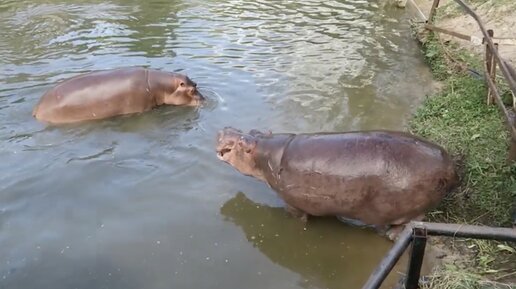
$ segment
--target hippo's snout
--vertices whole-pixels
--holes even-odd
[[[193,99],[199,102],[204,102],[206,99],[201,93],[197,91],[193,96]]]
[[[197,91],[192,94],[191,95],[191,101],[190,106],[199,106],[203,104],[206,100],[206,98],[199,92]]]
[[[243,174],[256,177],[260,179],[264,180],[263,176],[259,169],[257,169],[254,157],[254,152],[257,145],[257,140],[252,136],[232,127],[227,127],[217,133],[217,156],[219,159],[235,168]]]
[[[222,130],[217,133],[216,151],[217,155],[217,156],[220,160],[224,160],[223,157],[226,152],[224,147],[223,138],[224,134],[223,130]]]
[[[227,161],[227,156],[235,147],[239,139],[243,136],[242,131],[235,129],[231,127],[226,127],[217,133],[217,141],[216,148],[217,156],[220,160]]]

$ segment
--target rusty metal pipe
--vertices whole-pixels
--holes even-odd
[[[440,236],[459,237],[465,238],[486,239],[504,241],[516,242],[516,230],[511,228],[495,227],[481,226],[457,224],[436,223],[426,222],[413,222],[410,226],[421,226],[426,228],[428,235]]]
[[[410,222],[405,228],[391,249],[382,260],[375,270],[370,276],[368,280],[362,289],[375,289],[379,288],[392,269],[413,239],[413,232],[415,228],[426,230],[427,235],[443,236],[469,238],[483,239],[516,242],[516,230],[511,228],[506,228],[470,225],[441,223],[423,222]]]
[[[401,256],[405,251],[409,244],[412,240],[412,226],[407,225],[399,236],[397,241],[396,241],[391,249],[387,254],[382,260],[375,270],[370,276],[367,282],[362,288],[365,289],[374,289],[379,288],[384,280],[388,275]]]
[[[407,274],[405,282],[405,289],[415,289],[419,288],[419,280],[424,257],[427,239],[427,231],[425,227],[419,227],[415,226],[417,227],[413,227],[412,244],[410,251],[410,255],[408,265]]]

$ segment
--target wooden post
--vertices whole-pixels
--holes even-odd
[[[490,49],[490,48],[487,43],[488,42],[484,40],[485,46],[485,57],[486,73],[485,78],[489,77],[489,78],[493,79],[493,73],[494,69],[493,66],[497,64],[494,61],[494,54]],[[492,105],[494,102],[494,100],[491,89],[488,85],[487,101],[487,105]],[[490,38],[494,37],[494,33],[491,29],[487,31]]]
[[[513,102],[513,109],[516,113],[516,95],[515,93],[511,91]]]
[[[512,79],[516,81],[516,69],[512,66],[506,61],[505,60],[505,65],[507,68]],[[516,112],[516,94],[511,89],[511,93],[512,95],[513,101],[512,105],[515,112]],[[516,120],[514,120],[514,124],[516,127]]]
[[[490,62],[491,62],[489,74],[489,76],[495,84],[496,86],[496,67],[495,54],[493,53],[491,53],[491,58]],[[494,100],[495,102],[494,97],[492,94],[488,95],[488,104],[493,104]],[[498,43],[494,43],[495,49],[498,50]]]
[[[511,163],[516,162],[516,140],[514,136],[511,136],[510,146],[509,151],[508,158],[508,162]],[[516,124],[513,123],[513,125],[516,125]]]
[[[432,24],[434,16],[435,16],[436,10],[439,4],[440,0],[434,0],[434,1],[431,8],[429,16],[427,22],[428,24]]]

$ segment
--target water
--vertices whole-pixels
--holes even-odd
[[[359,288],[392,243],[368,230],[346,226],[330,218],[313,219],[306,226],[284,213],[280,199],[264,184],[244,176],[216,159],[213,140],[217,130],[228,125],[247,130],[253,128],[284,132],[331,131],[378,128],[401,129],[415,107],[431,89],[431,78],[412,39],[404,11],[376,1],[355,0],[337,1],[280,1],[272,0],[190,1],[78,0],[16,1],[0,1],[0,258],[0,288],[345,288]],[[163,107],[144,114],[53,128],[37,122],[31,116],[32,109],[42,94],[60,80],[88,71],[135,65],[187,73],[211,101],[202,109]]]

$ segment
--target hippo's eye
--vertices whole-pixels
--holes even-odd
[[[184,81],[183,83],[182,81],[180,84],[181,87],[184,87],[185,85]]]

